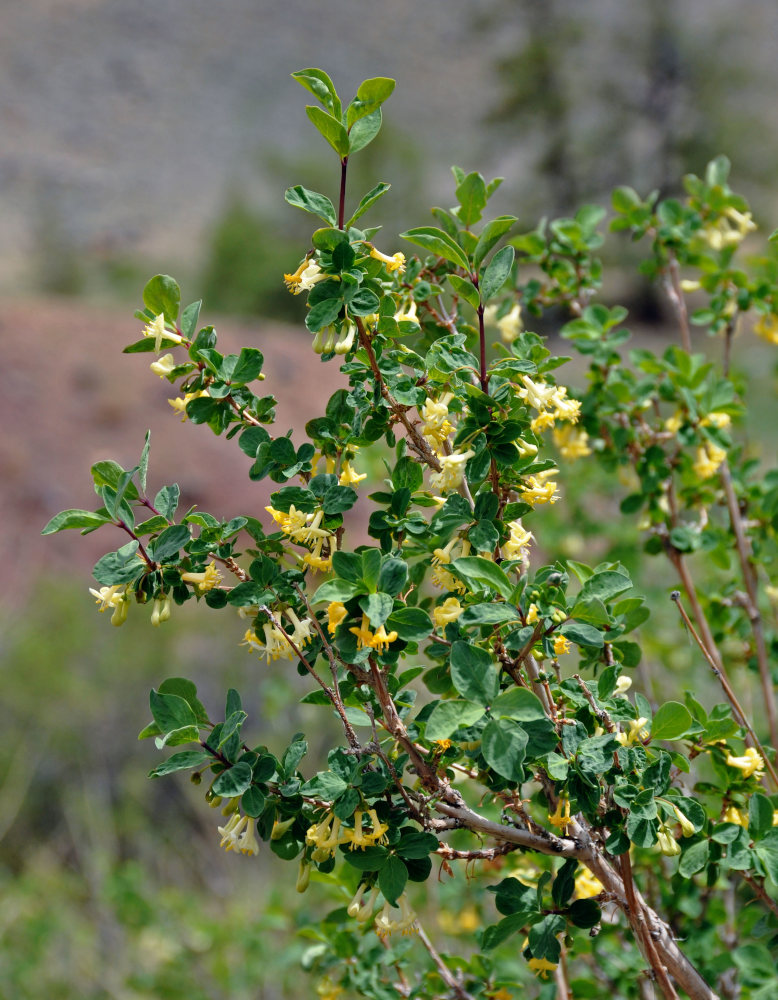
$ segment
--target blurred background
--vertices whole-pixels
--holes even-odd
[[[331,394],[301,322],[303,305],[284,290],[281,273],[293,269],[307,245],[308,220],[283,202],[283,189],[297,183],[334,195],[338,166],[304,116],[306,95],[288,74],[307,65],[326,68],[347,100],[367,75],[398,78],[380,137],[355,162],[350,184],[355,197],[382,179],[394,185],[371,218],[386,227],[388,246],[405,226],[427,224],[429,205],[452,203],[451,163],[506,178],[494,208],[520,216],[519,231],[586,201],[606,204],[615,184],[673,194],[684,172],[698,172],[720,151],[732,158],[732,184],[751,200],[764,234],[778,221],[775,168],[778,151],[778,8],[772,0],[642,0],[494,0],[288,1],[234,0],[0,0],[0,341],[6,366],[0,444],[0,665],[4,729],[0,756],[0,998],[276,998],[310,989],[300,970],[306,926],[322,912],[316,886],[297,909],[289,904],[293,867],[224,855],[201,793],[179,776],[152,783],[144,777],[159,755],[134,737],[147,721],[146,691],[167,676],[190,675],[216,711],[228,684],[243,691],[256,739],[280,749],[288,732],[306,728],[315,752],[325,738],[313,709],[297,705],[298,680],[277,664],[269,671],[237,646],[241,624],[189,606],[154,634],[138,613],[119,631],[97,614],[87,591],[93,560],[120,541],[104,535],[39,537],[39,530],[58,509],[92,505],[88,465],[105,457],[134,466],[147,428],[152,430],[151,482],[182,484],[183,500],[222,517],[261,511],[268,489],[248,482],[246,456],[204,429],[179,423],[167,404],[168,386],[148,373],[148,357],[120,353],[139,333],[132,315],[147,277],[159,271],[177,276],[186,302],[203,296],[205,320],[216,322],[225,350],[258,345],[266,355],[267,389],[279,398],[279,429],[301,428]],[[621,557],[634,568],[639,553],[631,524],[603,540],[600,525],[620,522],[616,511],[586,505],[598,484],[581,475],[568,491],[577,526],[549,522],[546,536],[573,558]],[[667,337],[655,294],[625,270],[618,291],[644,338]],[[772,351],[755,345],[741,362],[760,377],[754,388],[755,427],[769,428],[774,391]],[[655,652],[665,671],[688,671],[693,652],[671,643]],[[630,256],[621,242],[604,251],[613,265]],[[661,594],[666,583],[645,572],[640,587]],[[454,908],[470,905],[460,883]],[[467,925],[448,918],[443,935]],[[775,439],[759,446],[774,456]]]

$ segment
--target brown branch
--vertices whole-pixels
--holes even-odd
[[[684,623],[691,634],[720,683],[725,694],[741,724],[746,730],[763,760],[777,788],[778,788],[778,776],[759,739],[747,718],[724,672],[718,667],[701,640],[680,601],[680,594],[675,590],[671,595],[671,599],[675,602]]]
[[[667,969],[658,954],[653,940],[645,921],[645,905],[638,901],[632,871],[629,850],[619,857],[622,878],[629,910],[628,917],[635,933],[642,941],[641,949],[649,964],[666,999],[667,1000],[678,1000],[678,995],[668,975]]]
[[[417,923],[418,931],[418,938],[429,953],[438,970],[440,977],[448,988],[454,992],[458,1000],[474,1000],[474,997],[464,988],[462,984],[451,972],[447,967],[427,936],[422,926]]]
[[[778,716],[771,670],[761,615],[758,607],[757,575],[752,559],[753,550],[746,534],[743,519],[735,492],[728,462],[725,460],[720,467],[720,475],[725,495],[743,578],[748,597],[746,608],[753,634],[763,697],[772,746],[778,748]]]
[[[370,366],[382,396],[393,413],[403,425],[408,436],[408,444],[424,462],[437,473],[443,470],[440,462],[416,426],[408,417],[407,412],[408,408],[397,402],[389,391],[378,366],[374,350],[364,324],[360,317],[354,317],[359,333],[360,343],[366,352]]]

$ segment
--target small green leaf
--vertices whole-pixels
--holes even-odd
[[[354,213],[345,224],[345,229],[349,228],[390,189],[391,185],[380,181],[376,186],[369,191],[360,201],[358,206]]]
[[[522,764],[525,758],[525,751],[528,740],[527,733],[511,720],[501,719],[491,719],[483,731],[481,749],[486,762],[495,772],[511,781],[520,781],[523,777]]]
[[[556,964],[559,960],[561,951],[561,945],[557,936],[565,929],[566,923],[563,917],[558,914],[548,914],[542,920],[531,927],[528,936],[530,949],[534,958],[543,959]]]
[[[629,577],[614,571],[602,571],[591,576],[583,585],[578,600],[585,601],[596,599],[605,602],[632,588],[632,583]]]
[[[144,445],[141,456],[138,468],[138,476],[141,489],[145,494],[150,446],[150,430],[147,430],[145,437]]]
[[[150,557],[157,562],[169,561],[173,556],[177,556],[180,550],[191,538],[188,526],[180,524],[170,526],[160,533],[149,545],[148,549]]]
[[[149,772],[148,777],[152,778],[157,777],[180,770],[194,767],[198,767],[213,760],[212,756],[204,751],[192,751],[184,751],[174,754],[164,762]]]
[[[308,68],[291,73],[291,76],[318,99],[324,106],[336,119],[340,119],[342,108],[341,102],[333,83],[328,74],[323,70],[316,68]]]
[[[161,693],[153,689],[150,693],[150,707],[153,719],[162,733],[188,726],[193,726],[197,724],[197,719],[193,710],[187,701],[178,695]]]
[[[360,599],[359,603],[362,610],[368,617],[373,628],[378,628],[386,622],[393,609],[394,603],[393,598],[387,594],[378,592],[380,593],[374,593]]]
[[[466,626],[477,624],[498,624],[520,621],[518,609],[513,605],[506,603],[480,603],[468,607],[459,619],[461,625]]]
[[[252,768],[247,762],[242,761],[222,772],[213,783],[212,790],[214,794],[226,798],[230,798],[242,795],[248,790],[252,782]]]
[[[163,315],[168,323],[175,327],[178,316],[180,304],[180,289],[176,281],[168,275],[157,275],[148,282],[143,291],[143,302],[147,309],[156,316]]]
[[[512,687],[502,693],[492,702],[491,711],[494,716],[503,716],[517,721],[524,722],[545,719],[546,714],[540,699],[532,692],[525,688]]]
[[[405,888],[408,878],[408,871],[402,859],[394,855],[390,855],[380,871],[378,881],[379,887],[386,900],[394,905]]]
[[[110,518],[96,513],[78,509],[69,509],[59,513],[50,520],[41,532],[42,535],[49,535],[67,529],[93,529],[112,522]]]
[[[306,115],[326,140],[338,154],[342,158],[349,154],[349,136],[343,124],[336,118],[316,106],[306,106]]]
[[[312,306],[306,316],[305,323],[307,328],[314,333],[331,324],[337,319],[343,306],[343,301],[339,298],[330,298],[319,302]]]
[[[462,179],[456,188],[455,193],[460,205],[458,212],[459,219],[465,226],[469,226],[479,221],[487,201],[486,185],[484,179],[480,173],[472,172]]]
[[[486,224],[479,237],[473,253],[473,266],[478,269],[482,261],[490,251],[517,220],[514,216],[500,216]]]
[[[286,202],[320,218],[331,226],[336,225],[337,217],[334,206],[329,198],[317,192],[311,191],[300,185],[287,188],[284,195]]]
[[[515,253],[513,246],[506,246],[497,252],[489,263],[483,275],[480,285],[482,301],[486,302],[500,291],[505,283],[510,273]]]
[[[93,574],[98,583],[108,586],[134,582],[145,572],[146,564],[136,557],[139,544],[137,540],[132,540],[116,551],[105,555],[94,565]]]
[[[469,272],[469,263],[463,250],[449,235],[442,230],[432,226],[425,226],[408,230],[399,236],[428,251],[454,263],[458,266]]]
[[[483,706],[468,701],[449,700],[439,702],[433,709],[426,723],[425,736],[429,741],[436,741],[450,738],[455,731],[461,727],[471,725],[480,719],[484,714]]]
[[[452,646],[450,656],[451,677],[456,690],[464,699],[487,706],[496,698],[499,690],[499,673],[488,652],[467,642],[457,641]]]
[[[700,871],[705,867],[708,861],[709,853],[709,844],[708,840],[703,840],[692,844],[685,848],[679,862],[678,872],[683,878],[688,878]]]
[[[353,851],[347,850],[344,853],[344,860],[353,867],[361,871],[380,871],[387,862],[389,855],[387,848],[377,845],[372,845],[362,849]]]
[[[358,90],[355,98],[349,105],[346,112],[346,125],[349,130],[361,119],[377,110],[391,95],[395,87],[395,80],[384,77],[377,77],[363,81]]]
[[[488,589],[494,589],[507,601],[510,597],[514,588],[504,571],[494,563],[481,557],[467,556],[455,560],[449,564],[447,568],[463,581],[470,589],[477,591]]]
[[[480,303],[480,295],[478,290],[469,279],[464,278],[456,274],[448,274],[447,277],[455,292],[469,304],[473,309],[477,309]]]
[[[406,607],[394,611],[387,620],[386,624],[389,631],[396,631],[400,639],[404,641],[417,642],[427,637],[433,630],[433,624],[428,614],[420,608]]]
[[[349,143],[347,151],[349,155],[357,152],[366,147],[379,133],[382,123],[382,111],[378,107],[376,110],[355,122],[348,134]]]
[[[654,716],[651,728],[651,739],[675,740],[683,736],[692,724],[692,718],[687,708],[682,703],[672,701],[664,704],[659,708]]]
[[[604,647],[604,638],[600,630],[591,625],[573,621],[568,621],[563,624],[559,630],[562,635],[577,645],[598,648]]]
[[[756,841],[773,827],[773,819],[774,811],[772,801],[764,794],[756,792],[749,799],[749,823],[748,828],[750,836]]]

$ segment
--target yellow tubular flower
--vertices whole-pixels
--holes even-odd
[[[534,382],[527,374],[520,377],[524,388],[518,390],[518,395],[530,406],[539,411],[545,410],[552,403],[552,399],[557,391],[557,387],[553,385],[549,385],[542,382]]]
[[[168,595],[154,600],[153,608],[151,618],[151,624],[156,627],[169,620],[171,616],[171,599]]]
[[[433,609],[433,619],[437,627],[442,628],[447,624],[457,620],[464,610],[456,597],[449,597],[444,602]]]
[[[526,624],[535,624],[538,620],[539,614],[539,610],[536,604],[531,603],[527,611],[525,618]]]
[[[532,533],[524,529],[520,519],[508,523],[507,527],[509,528],[510,532],[509,538],[502,544],[501,550],[503,558],[512,560],[517,559],[523,559],[530,544],[534,537]]]
[[[657,834],[658,843],[660,851],[663,855],[670,857],[676,856],[681,853],[681,848],[668,829],[663,825],[661,825]]]
[[[759,336],[771,344],[778,345],[778,315],[772,313],[761,316],[754,326],[754,332]]]
[[[747,747],[743,756],[739,757],[732,756],[728,751],[726,758],[726,765],[738,769],[742,772],[744,779],[753,776],[759,779],[762,777],[765,767],[763,759],[756,749],[752,747]]]
[[[548,411],[542,411],[531,421],[530,428],[534,433],[541,433],[546,429],[554,426],[556,417],[555,414]]]
[[[410,322],[418,324],[417,311],[417,303],[411,298],[407,309],[400,308],[394,315],[394,319],[397,323],[404,322]]]
[[[644,717],[641,717],[628,723],[628,731],[616,733],[615,738],[621,745],[628,746],[647,739],[649,735],[648,730],[644,728],[648,724],[648,719]]]
[[[548,972],[555,972],[558,963],[552,963],[544,958],[531,958],[528,962],[529,967],[539,978],[544,979],[548,978]]]
[[[321,269],[316,262],[306,257],[301,263],[293,274],[284,274],[284,282],[287,288],[292,294],[297,295],[304,291],[310,290],[317,282],[325,279],[329,276],[321,272]]]
[[[581,401],[567,398],[567,389],[563,386],[558,386],[552,396],[551,401],[554,407],[554,415],[555,419],[566,421],[574,424],[578,421],[580,414]]]
[[[620,676],[616,683],[616,687],[614,691],[614,695],[625,695],[632,685],[632,678],[628,676]]]
[[[307,890],[310,880],[311,865],[303,858],[300,862],[298,870],[298,874],[295,887],[297,892],[302,894]]]
[[[543,480],[539,474],[526,477],[526,485],[522,489],[520,497],[523,501],[535,505],[548,503],[553,504],[559,499],[559,494],[556,493],[556,482]]]
[[[376,932],[382,937],[395,932],[400,932],[404,934],[418,933],[418,926],[416,922],[416,914],[411,908],[404,892],[396,901],[400,911],[399,919],[393,919],[392,914],[393,909],[388,900],[376,920]]]
[[[570,800],[565,796],[561,796],[558,801],[555,812],[548,816],[548,822],[555,827],[565,830],[571,821],[570,806]]]
[[[715,474],[726,457],[727,451],[710,442],[706,442],[697,449],[693,469],[699,479],[706,479],[711,478]]]
[[[155,342],[154,349],[158,355],[162,347],[162,341],[166,340],[176,344],[182,343],[183,339],[180,335],[167,331],[165,327],[165,318],[163,314],[155,316],[153,321],[149,322],[142,332],[143,338],[153,338]]]
[[[554,636],[553,644],[553,648],[555,656],[562,655],[569,653],[572,647],[570,641],[561,635]]]
[[[353,468],[348,460],[343,462],[342,469],[338,482],[342,486],[349,486],[357,484],[367,478],[367,474],[358,474]]]
[[[431,474],[430,479],[430,486],[441,492],[459,489],[462,484],[464,477],[465,466],[468,460],[476,453],[472,450],[462,453],[456,452],[446,456],[440,456],[439,460],[442,467],[441,472]]]
[[[390,273],[397,272],[401,274],[405,269],[405,256],[402,252],[398,252],[391,256],[385,255],[373,247],[370,252],[371,257],[384,263]]]
[[[337,628],[347,616],[347,611],[345,607],[341,602],[334,601],[329,604],[327,609],[328,621],[328,630],[331,635],[334,635]]]
[[[580,899],[586,899],[595,897],[604,891],[604,886],[588,869],[582,868],[575,877],[575,898]]]
[[[186,393],[184,397],[179,397],[175,399],[168,399],[168,402],[172,407],[175,413],[182,415],[182,423],[187,419],[186,407],[189,402],[195,399],[209,396],[208,390],[200,390],[190,393]]]
[[[209,562],[204,572],[186,572],[182,574],[182,581],[194,584],[199,594],[205,593],[216,587],[221,582],[222,577],[214,562]]]
[[[519,304],[517,302],[506,315],[496,321],[502,339],[504,343],[512,343],[518,336],[521,331],[521,312]]]
[[[245,815],[241,816],[239,812],[235,812],[225,826],[217,828],[218,833],[221,834],[220,846],[224,848],[227,852],[232,851],[241,850],[240,843],[242,834],[248,822],[249,817]]]
[[[572,461],[593,454],[589,445],[589,436],[585,430],[577,430],[571,425],[567,425],[561,428],[555,428],[553,432],[553,440],[561,455]]]
[[[688,837],[693,835],[695,831],[694,825],[684,813],[676,806],[672,805],[673,811],[681,827],[682,837]]]
[[[162,378],[166,377],[176,366],[176,363],[173,355],[169,353],[163,356],[156,361],[150,364],[150,370]]]
[[[748,813],[738,809],[734,806],[730,805],[724,812],[721,818],[722,822],[732,823],[747,828],[749,821]]]

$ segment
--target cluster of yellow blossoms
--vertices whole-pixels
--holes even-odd
[[[385,624],[381,624],[374,633],[369,630],[370,621],[367,615],[363,614],[360,626],[351,628],[348,630],[358,638],[358,648],[373,648],[380,654],[386,651],[389,645],[398,638],[398,633],[394,631],[386,632]]]
[[[761,316],[754,326],[754,332],[771,344],[778,345],[778,316],[773,313]]]
[[[725,760],[726,764],[730,767],[740,770],[744,778],[755,777],[759,779],[763,776],[765,767],[764,761],[762,757],[756,749],[752,747],[747,747],[743,756],[733,756],[728,750]]]
[[[731,247],[738,246],[749,233],[757,228],[750,212],[743,213],[732,207],[728,207],[721,218],[705,226],[702,232],[702,237],[711,249],[718,251]]]
[[[274,624],[267,622],[262,626],[264,639],[264,643],[260,641],[254,629],[248,629],[241,644],[247,646],[250,652],[256,652],[260,658],[264,657],[268,663],[280,659],[290,659],[295,655],[294,648],[301,649],[309,642],[312,635],[312,624],[310,619],[306,618],[301,621],[291,608],[286,608],[283,613],[292,624],[293,630],[288,636]]]
[[[346,827],[331,811],[318,823],[310,826],[306,834],[306,843],[314,848],[311,858],[318,863],[328,860],[334,853],[337,846],[343,844],[349,844],[350,850],[359,849],[385,843],[388,826],[378,819],[375,809],[356,810],[354,814],[354,827]],[[370,822],[370,829],[365,829],[363,819],[366,814]]]
[[[265,507],[282,532],[295,542],[312,547],[303,558],[303,562],[316,570],[329,571],[332,565],[331,553],[323,557],[321,553],[324,542],[333,537],[333,533],[321,527],[323,513],[322,509],[309,513],[298,511],[292,504],[286,514],[270,506]]]
[[[218,832],[221,836],[220,846],[228,852],[233,851],[248,855],[255,855],[259,853],[259,845],[255,833],[255,822],[246,815],[241,815],[239,811],[235,811],[224,827],[217,827]]]
[[[465,594],[467,590],[465,584],[444,568],[448,564],[454,559],[467,556],[471,548],[471,544],[468,539],[460,539],[457,535],[448,542],[444,548],[435,548],[431,562],[432,572],[432,584],[444,590]],[[458,544],[461,549],[455,555],[454,550]]]
[[[89,588],[89,592],[95,597],[100,613],[112,609],[111,623],[115,626],[121,626],[126,621],[131,601],[131,585],[120,585],[104,586],[99,589]],[[182,581],[193,584],[197,593],[201,595],[215,588],[223,579],[214,562],[210,562],[202,572],[185,572],[181,574]],[[169,595],[160,594],[152,603],[151,625],[158,626],[171,618],[172,601]]]
[[[508,313],[498,319],[499,306],[493,305],[487,306],[484,312],[484,321],[486,325],[496,325],[504,343],[510,344],[517,338],[522,328],[520,305],[516,302]]]
[[[718,470],[722,463],[725,459],[727,454],[726,450],[707,440],[705,443],[697,448],[694,461],[692,466],[695,474],[699,479],[704,480],[712,477]]]

